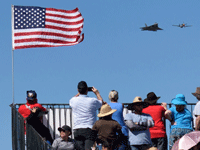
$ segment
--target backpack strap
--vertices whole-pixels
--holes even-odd
[[[33,110],[30,108],[31,107],[26,104],[25,105],[27,109],[28,108],[31,112]]]

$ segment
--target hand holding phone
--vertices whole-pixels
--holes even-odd
[[[88,87],[88,91],[92,91],[93,87]]]

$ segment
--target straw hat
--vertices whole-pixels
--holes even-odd
[[[136,96],[133,101],[134,102],[130,104],[126,107],[128,108],[126,109],[133,110],[133,106],[137,104],[142,104],[143,105],[143,109],[144,108],[148,107],[148,103],[147,102],[143,102],[141,97],[137,96]]]
[[[112,114],[116,111],[118,110],[116,109],[111,109],[111,107],[107,104],[104,105],[103,104],[100,110],[100,114],[99,112],[98,117],[104,117]]]
[[[155,93],[153,92],[151,92],[147,94],[147,98],[143,100],[145,101],[143,102],[146,102],[150,104],[155,104],[153,103],[157,102],[157,100],[161,97],[157,97]]]
[[[191,93],[196,97],[199,97],[200,99],[200,87],[198,87],[197,86],[196,91],[195,93]]]

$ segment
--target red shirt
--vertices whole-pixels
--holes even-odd
[[[26,105],[22,105],[20,106],[18,110],[21,115],[25,118],[27,118],[31,113],[31,111],[25,106],[27,105],[31,110],[33,107],[39,107],[42,111],[46,111],[46,107],[45,109],[41,104],[37,103],[33,104],[29,104],[27,101]]]
[[[27,118],[31,113],[31,112],[26,106],[27,105],[31,110],[33,107],[39,107],[42,111],[46,111],[46,107],[45,109],[41,104],[37,103],[33,104],[29,104],[27,100],[27,102],[26,105],[25,104],[20,106],[18,110],[19,113],[25,118]],[[26,134],[26,127],[24,123],[24,129],[25,129],[24,133]]]
[[[149,128],[151,136],[151,139],[154,138],[166,137],[166,130],[165,125],[163,120],[164,118],[164,114],[166,110],[164,109],[165,108],[159,105],[150,105],[146,108],[144,108],[142,112],[147,114],[151,115],[154,121],[154,127]]]

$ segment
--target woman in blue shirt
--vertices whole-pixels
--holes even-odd
[[[193,119],[191,113],[186,107],[187,103],[185,100],[185,96],[183,94],[180,94],[176,95],[176,98],[172,99],[171,103],[175,105],[175,108],[174,106],[169,109],[165,113],[166,118],[171,122],[171,129],[169,141],[169,145],[170,149],[171,149],[174,143],[184,135],[192,131],[192,121]]]
[[[107,104],[113,109],[117,109],[117,111],[113,113],[112,118],[112,119],[117,121],[121,126],[122,128],[122,132],[126,138],[124,139],[126,140],[122,141],[122,146],[118,149],[120,150],[124,150],[128,149],[126,148],[128,144],[128,129],[126,125],[125,124],[123,114],[123,108],[124,108],[123,104],[119,103],[118,102],[118,92],[114,90],[112,90],[111,92],[110,90],[109,96],[108,96],[111,102]]]

